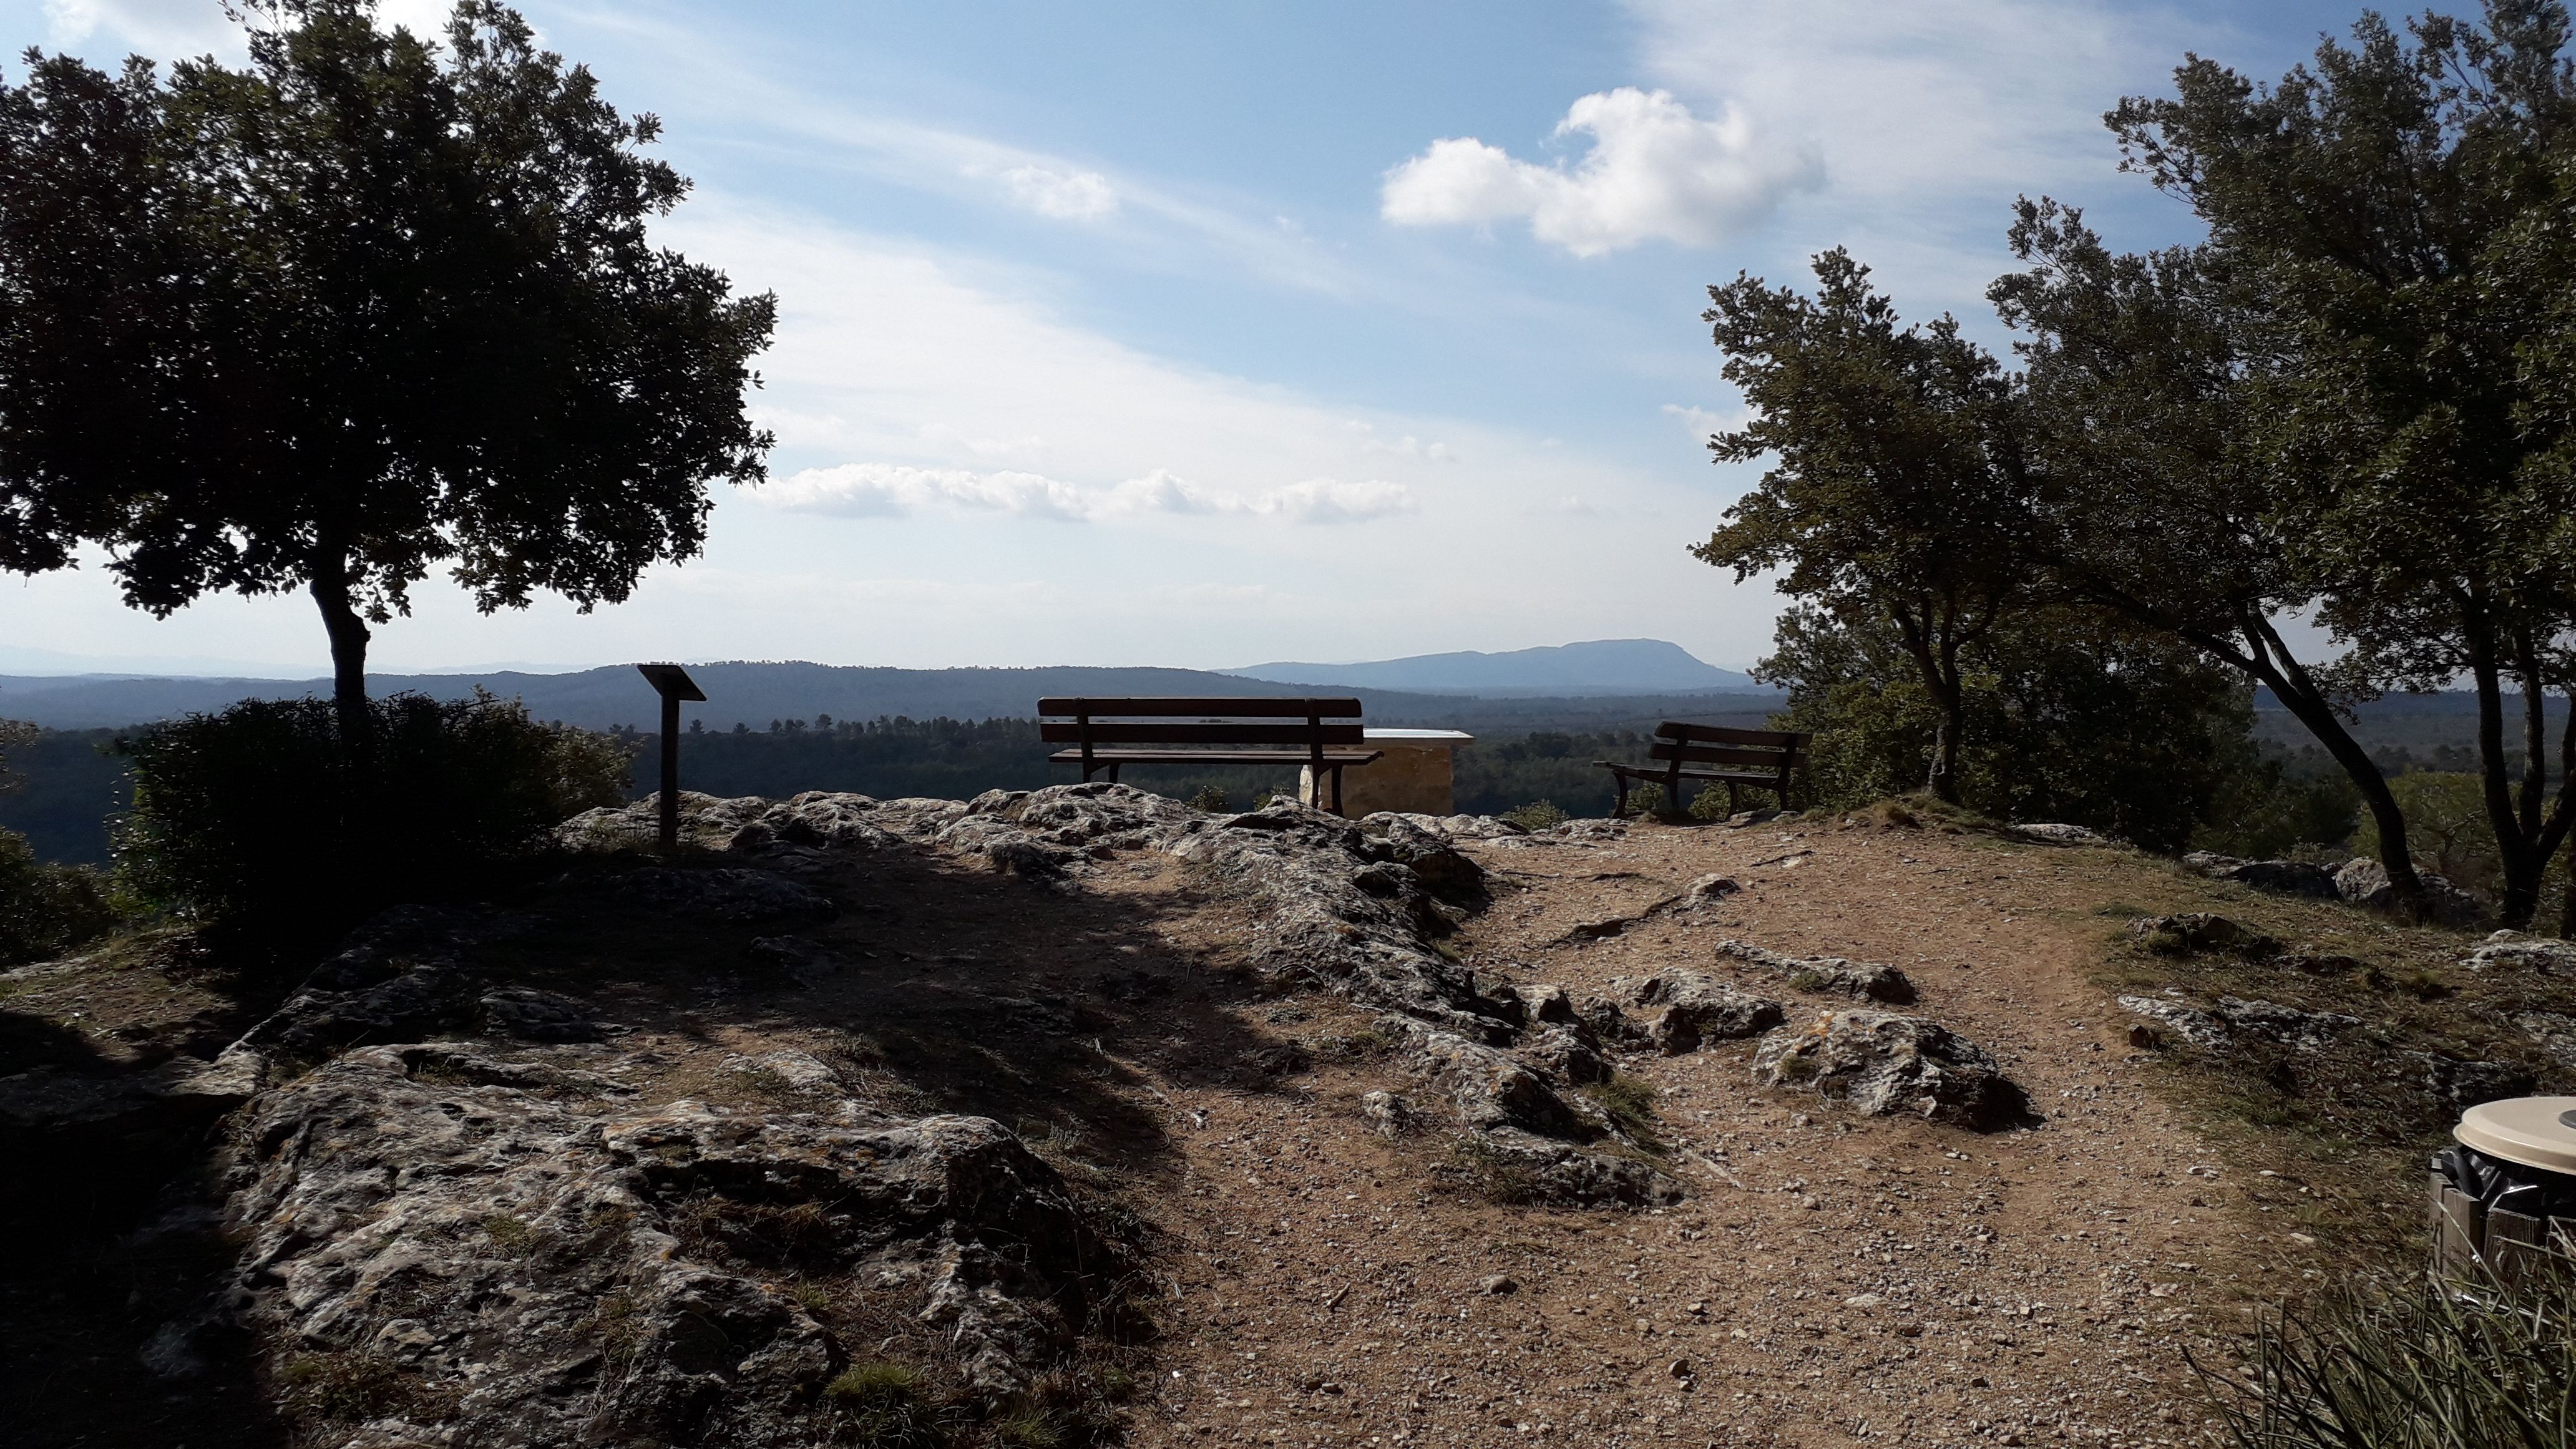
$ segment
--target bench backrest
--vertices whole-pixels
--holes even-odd
[[[1810,732],[1751,730],[1668,721],[1659,725],[1650,758],[1667,762],[1742,766],[1777,772],[1784,782],[1793,771],[1812,737]]]
[[[1130,744],[1260,745],[1302,746],[1319,763],[1325,747],[1364,743],[1361,702],[1355,698],[1206,697],[1138,698],[1049,697],[1039,700],[1041,737],[1047,743],[1077,743],[1087,759],[1095,746]]]

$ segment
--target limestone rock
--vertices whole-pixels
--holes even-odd
[[[2088,828],[2066,823],[2047,822],[2014,824],[2005,827],[2010,831],[2025,838],[2055,844],[2110,844],[2110,838]]]
[[[1401,1136],[1414,1127],[1419,1116],[1405,1097],[1383,1090],[1373,1090],[1363,1095],[1360,1102],[1361,1114],[1379,1135],[1390,1139]]]
[[[2228,1028],[2222,1018],[2172,999],[2122,994],[2116,1001],[2124,1010],[2147,1019],[2171,1035],[2196,1046],[2209,1049],[2223,1048],[2228,1042]]]
[[[1782,1024],[1787,1018],[1779,1003],[1750,995],[1701,972],[1667,971],[1632,982],[1613,982],[1637,1006],[1654,1008],[1645,1024],[1650,1041],[1668,1056],[1696,1051],[1703,1043],[1756,1036]]]
[[[1837,957],[1793,957],[1735,940],[1724,940],[1715,947],[1719,956],[1763,968],[1797,990],[1836,993],[1898,1005],[1912,1004],[1918,998],[1914,985],[1901,969],[1887,964],[1857,962]]]
[[[1529,833],[1524,827],[1497,817],[1459,814],[1442,816],[1405,812],[1378,812],[1362,818],[1360,825],[1370,833],[1385,834],[1395,822],[1451,840],[1489,841],[1525,836]]]
[[[2280,948],[2276,940],[2229,918],[2212,913],[2198,912],[2134,919],[2128,930],[2152,951],[2177,955],[2206,951],[2223,952],[2247,956],[2269,956]]]
[[[2359,1018],[2339,1013],[2304,1010],[2264,1000],[2246,1000],[2224,995],[2215,1002],[2216,1013],[2236,1032],[2263,1038],[2302,1050],[2314,1050],[2360,1024]]]
[[[1538,1024],[1528,1029],[1516,1051],[1520,1059],[1554,1083],[1578,1085],[1607,1081],[1614,1071],[1601,1054],[1589,1028],[1579,1025]]]
[[[1466,1155],[1507,1184],[1505,1196],[1530,1203],[1563,1206],[1619,1206],[1638,1208],[1679,1203],[1686,1195],[1681,1184],[1644,1159],[1623,1153],[1594,1152],[1510,1128],[1475,1136],[1461,1146]]]
[[[2576,943],[2555,939],[2530,937],[2507,931],[2495,933],[2459,962],[2474,971],[2514,970],[2543,975],[2576,976]]]
[[[233,1289],[250,1324],[284,1353],[389,1356],[445,1411],[434,1426],[457,1441],[568,1447],[602,1439],[800,1447],[828,1437],[814,1394],[850,1357],[850,1348],[765,1280],[812,1271],[858,1275],[950,1335],[972,1380],[995,1394],[1020,1389],[1064,1351],[1116,1256],[1092,1233],[1055,1173],[995,1122],[965,1117],[842,1121],[734,1114],[684,1100],[649,1113],[505,1084],[528,1068],[450,1051],[440,1071],[422,1071],[432,1048],[358,1049],[259,1097],[244,1124],[232,1223],[245,1242]]]
[[[2272,893],[2329,901],[2342,899],[2336,871],[2318,863],[2286,860],[2233,861],[2226,869],[2204,871],[2214,878],[2232,881]]]
[[[1711,872],[1695,878],[1685,887],[1681,900],[1684,909],[1696,909],[1722,902],[1726,897],[1741,892],[1741,885],[1731,877]]]
[[[1400,1017],[1382,1019],[1379,1029],[1402,1041],[1398,1061],[1410,1074],[1428,1081],[1444,1094],[1462,1125],[1478,1130],[1513,1127],[1563,1139],[1589,1135],[1579,1117],[1536,1072],[1500,1049]]]
[[[1987,1053],[1938,1025],[1918,1017],[1862,1010],[1828,1012],[1806,1028],[1772,1033],[1758,1048],[1753,1069],[1756,1080],[1770,1086],[1806,1089],[1849,1103],[1866,1115],[1907,1114],[1984,1129],[2008,1125],[2027,1115],[2026,1100]]]
[[[2399,1056],[2415,1066],[2428,1093],[2449,1108],[2459,1110],[2485,1102],[2524,1095],[2531,1091],[2535,1079],[2529,1070],[2514,1064],[2483,1060],[2463,1060],[2424,1051],[2404,1051]]]
[[[705,869],[653,866],[632,871],[615,881],[615,892],[641,907],[687,918],[733,923],[771,920],[791,916],[818,918],[831,916],[836,909],[828,897],[771,870],[735,867]]]
[[[2391,909],[2395,903],[2395,890],[2383,865],[2376,859],[2364,857],[2351,860],[2334,872],[2338,893],[2345,902],[2375,909]],[[2446,925],[2465,926],[2478,920],[2483,910],[2476,898],[2437,874],[2419,872],[2419,879],[2425,889],[2425,908],[2430,919]]]
[[[2562,1068],[2576,1071],[2576,1016],[2545,1012],[2529,1012],[2515,1018],[2515,1024],[2523,1034]]]

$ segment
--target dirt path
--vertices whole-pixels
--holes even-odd
[[[1898,964],[1918,983],[1921,1012],[1993,1052],[2047,1122],[1987,1136],[1908,1120],[1877,1119],[1751,1083],[1751,1042],[1623,1064],[1655,1087],[1662,1136],[1693,1195],[1682,1206],[1634,1214],[1503,1209],[1449,1184],[1437,1144],[1373,1137],[1353,1106],[1361,1091],[1405,1085],[1382,1064],[1320,1067],[1283,1092],[1170,1087],[1186,1181],[1167,1218],[1179,1241],[1174,1331],[1138,1443],[1497,1444],[2172,1443],[2197,1437],[2179,1350],[2226,1313],[2225,1259],[2248,1225],[2220,1200],[2215,1156],[2144,1088],[2139,1057],[2084,972],[2105,924],[2095,911],[2146,865],[2119,852],[2001,844],[1984,838],[1809,826],[1732,830],[1641,827],[1591,845],[1484,844],[1478,856],[1513,886],[1463,936],[1466,958],[1503,979],[1604,992],[1613,978],[1688,965],[1817,1012],[1838,1005],[1716,956],[1718,939]],[[1717,911],[1658,914],[1603,940],[1568,940],[1574,926],[1634,914],[1715,870],[1747,887]],[[1271,1011],[1284,1030],[1324,1044],[1364,1023],[1311,1002]]]

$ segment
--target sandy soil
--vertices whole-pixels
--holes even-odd
[[[1730,1444],[2180,1442],[2197,1436],[2179,1348],[2208,1331],[2250,1214],[2226,1206],[2215,1156],[2145,1088],[2142,1061],[2085,973],[2108,925],[2092,911],[2147,864],[2121,853],[1867,829],[1636,829],[1599,846],[1479,847],[1486,865],[1515,887],[1464,934],[1467,959],[1505,979],[1602,991],[1613,977],[1687,965],[1817,1011],[1836,1006],[1718,957],[1718,939],[1899,964],[1920,987],[1919,1011],[1989,1049],[2047,1117],[2042,1127],[1984,1135],[1911,1121],[1872,1119],[1750,1082],[1751,1043],[1624,1064],[1657,1089],[1663,1137],[1694,1196],[1682,1206],[1635,1215],[1498,1209],[1436,1184],[1437,1142],[1384,1143],[1365,1132],[1350,1102],[1369,1087],[1403,1085],[1380,1070],[1324,1070],[1293,1080],[1294,1094],[1175,1088],[1173,1107],[1206,1123],[1178,1134],[1188,1186],[1168,1210],[1179,1239],[1177,1333],[1139,1443]],[[1604,940],[1566,940],[1573,926],[1636,913],[1713,870],[1747,887],[1720,911],[1658,915]]]

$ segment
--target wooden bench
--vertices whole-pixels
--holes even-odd
[[[1595,762],[1612,771],[1619,792],[1613,818],[1626,815],[1632,782],[1661,785],[1670,810],[1682,808],[1681,785],[1684,780],[1727,786],[1730,816],[1738,810],[1740,789],[1747,787],[1771,790],[1785,810],[1792,777],[1812,738],[1810,733],[1739,729],[1665,721],[1657,729],[1650,757],[1659,764],[1635,765],[1605,760]]]
[[[1052,762],[1081,765],[1085,783],[1103,769],[1114,783],[1123,764],[1303,765],[1321,787],[1328,775],[1332,812],[1342,813],[1342,770],[1376,761],[1382,752],[1364,749],[1361,703],[1355,698],[1052,698],[1039,700],[1041,736],[1046,743],[1076,745],[1049,755]]]

